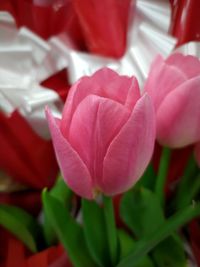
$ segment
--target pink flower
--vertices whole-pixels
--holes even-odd
[[[174,148],[183,147],[196,142],[200,140],[200,62],[196,57],[190,56],[184,56],[181,54],[174,54],[165,60],[160,56],[157,57],[153,63],[144,89],[153,99],[156,111],[157,133],[157,139],[162,144]]]
[[[200,142],[196,144],[194,152],[195,152],[195,157],[198,165],[200,168]]]
[[[84,77],[74,84],[70,90],[63,112],[62,119],[55,119],[47,108],[47,117],[59,165],[66,182],[71,189],[81,196],[90,199],[94,197],[96,193],[100,191],[107,195],[114,195],[128,190],[142,175],[152,155],[155,138],[155,118],[153,106],[147,93],[141,98],[137,81],[134,77],[130,78],[125,76],[121,76],[109,69],[104,68],[98,71],[91,77]]]

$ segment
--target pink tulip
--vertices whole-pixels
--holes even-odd
[[[153,99],[156,111],[157,135],[158,141],[163,145],[174,148],[180,148],[194,143],[200,140],[200,62],[196,57],[190,56],[185,56],[181,54],[174,54],[165,60],[160,56],[157,57],[153,63],[147,80],[144,89]]]
[[[195,147],[195,157],[198,165],[200,168],[200,141]]]
[[[141,98],[137,81],[134,77],[130,78],[125,76],[121,76],[109,69],[104,68],[98,71],[91,77],[83,77],[71,87],[63,112],[62,119],[60,120],[53,117],[47,108],[47,117],[59,165],[65,180],[69,187],[79,195],[86,198],[90,199],[94,198],[97,192],[101,192],[107,195],[113,195],[121,193],[127,190],[140,178],[149,162],[152,155],[155,138],[155,118],[153,106],[147,93]]]

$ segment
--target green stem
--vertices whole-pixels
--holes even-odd
[[[171,151],[169,148],[163,147],[163,148],[160,160],[159,168],[157,178],[156,180],[155,191],[156,194],[160,200],[161,204],[164,205],[164,189],[166,178],[168,171],[169,163],[170,161]]]
[[[133,267],[137,265],[140,260],[156,246],[175,231],[195,217],[199,216],[200,214],[200,204],[195,204],[197,205],[193,205],[189,206],[182,210],[178,212],[167,220],[166,223],[165,223],[152,234],[148,236],[148,238],[139,241],[133,251],[118,264],[117,267]]]
[[[104,216],[106,225],[108,242],[111,261],[112,262],[112,266],[116,266],[116,264],[118,256],[118,248],[117,231],[115,221],[114,211],[113,207],[112,198],[104,196],[103,198],[104,206]]]
[[[192,185],[191,186],[190,192],[188,192],[188,196],[186,205],[187,204],[190,204],[192,201],[200,191],[200,174],[194,178],[194,181]]]
[[[196,191],[199,187],[197,179],[192,179],[196,174],[197,170],[197,166],[194,158],[193,155],[192,155],[189,160],[183,175],[182,179],[181,179],[177,190],[177,194],[175,200],[177,210],[178,209],[183,208],[183,207],[189,205],[196,193]],[[191,183],[191,180],[193,180],[193,183]],[[191,190],[191,186],[192,184],[192,188]]]

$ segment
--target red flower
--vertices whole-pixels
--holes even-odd
[[[199,18],[200,2],[199,0],[185,0],[179,1],[171,0],[172,8],[172,18],[171,31],[172,35],[173,35],[178,38],[178,45],[180,45],[186,43],[190,41],[200,41],[200,22]]]
[[[64,250],[61,245],[56,246],[48,248],[42,251],[35,254],[31,254],[19,240],[15,239],[12,235],[5,231],[1,232],[1,237],[0,241],[4,244],[0,251],[0,267],[37,267],[35,266],[42,267],[72,267],[72,266]]]
[[[0,123],[1,127],[0,132],[0,145],[1,149],[0,156],[0,169],[10,176],[15,180],[25,185],[33,188],[40,189],[46,186],[50,186],[52,185],[57,174],[58,169],[53,150],[52,146],[51,141],[44,140],[36,134],[25,120],[16,110],[10,117],[8,117],[2,113],[0,113]]]
[[[130,5],[131,0],[106,0],[102,1],[90,0],[74,0],[74,4],[83,32],[85,38],[86,44],[89,50],[94,53],[101,54],[105,56],[117,57],[121,57],[125,51],[126,45],[126,34],[129,15]]]
[[[108,0],[100,1],[89,0],[85,1],[73,0],[67,0],[61,1],[57,0],[51,1],[46,1],[44,6],[41,1],[25,0],[0,0],[0,10],[8,10],[15,18],[18,26],[26,26],[44,39],[47,39],[52,36],[61,33],[66,33],[80,50],[88,50],[93,53],[101,54],[106,56],[117,57],[122,56],[126,48],[126,37],[131,0]]]
[[[0,4],[0,10],[6,10],[12,13],[15,18],[16,22],[18,26],[26,26],[40,36],[45,39],[47,39],[53,35],[58,34],[62,32],[66,32],[72,39],[75,43],[81,47],[83,42],[84,42],[78,19],[72,4],[72,0],[66,1],[62,1],[62,4],[56,5],[42,6],[34,4],[32,0],[4,0]]]

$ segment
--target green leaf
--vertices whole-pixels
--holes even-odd
[[[59,238],[59,239],[65,248],[70,259],[74,267],[82,267],[84,266],[97,267],[90,255],[86,243],[82,227],[72,218],[62,203],[45,190],[44,190],[42,195],[43,199],[44,207],[46,211],[47,216]]]
[[[120,259],[124,258],[126,256],[134,249],[135,245],[135,243],[136,241],[129,235],[123,230],[122,229],[118,229],[118,234],[120,246]]]
[[[109,257],[109,253],[108,242],[105,234],[106,232],[106,228],[104,216],[103,208],[99,207],[98,204],[93,201],[89,201],[84,199],[82,199],[82,204],[83,220],[85,237],[87,242],[88,247],[92,256],[94,260],[98,265],[99,266],[105,267],[106,266],[110,266]]]
[[[156,178],[156,174],[153,168],[153,165],[151,164],[149,164],[143,175],[139,180],[135,186],[138,187],[143,187],[148,189],[152,191],[154,190]]]
[[[164,193],[164,188],[168,172],[170,161],[171,156],[171,152],[170,148],[164,147],[162,148],[162,152],[161,154],[159,166],[158,173],[156,180],[155,188],[155,192],[162,206],[164,206],[164,202],[165,198]]]
[[[119,229],[121,230],[118,230],[118,234],[120,243],[120,259],[122,259],[128,255],[135,247],[136,245],[136,241],[129,235],[123,230]],[[154,265],[150,257],[146,256],[141,259],[136,266],[137,267],[154,267]]]
[[[65,206],[69,209],[71,204],[72,191],[68,188],[63,179],[59,176],[55,184],[50,191],[50,195],[51,195],[61,202]],[[44,208],[44,219],[43,230],[46,242],[49,246],[50,246],[56,243],[56,234],[51,224],[51,222],[49,222],[48,217],[46,213],[46,211]]]
[[[137,242],[137,244],[133,251],[129,253],[126,257],[121,260],[117,267],[133,267],[137,266],[138,262],[153,249],[162,241],[174,232],[192,219],[200,215],[200,204],[196,204],[185,208],[174,215],[159,227],[151,234],[148,237],[144,238]]]
[[[178,186],[174,202],[175,202],[176,209],[180,209],[190,204],[193,199],[199,191],[200,187],[200,180],[198,176],[197,178],[197,173],[199,172],[199,168],[198,167],[195,159],[193,155],[192,155],[189,160],[184,171],[183,177],[181,179],[178,185]]]
[[[32,216],[31,216],[27,213],[21,209],[19,208],[7,205],[0,205],[0,224],[14,235],[20,240],[29,248],[31,252],[36,252],[37,250],[36,240],[39,230],[39,226]]]
[[[108,241],[109,253],[111,261],[112,266],[116,266],[116,264],[118,261],[118,247],[117,230],[116,226],[115,219],[113,204],[112,199],[111,197],[103,196],[104,209],[104,214],[106,229],[106,236]]]
[[[187,265],[186,257],[185,254],[183,246],[183,241],[182,243],[179,237],[179,236],[174,234],[173,236],[169,237],[163,241],[156,247],[152,253],[154,260],[157,264],[157,266],[162,267],[186,267]]]
[[[154,193],[147,189],[143,188],[134,188],[134,189],[125,193],[123,197],[121,202],[120,213],[123,220],[136,236],[140,238],[145,236],[155,231],[164,221],[164,217],[163,212],[161,206],[157,197]]]
[[[55,185],[54,185],[50,191],[50,194],[57,199],[66,206],[69,207],[70,207],[70,201],[73,194],[71,190],[68,187],[61,176],[59,176],[57,180]]]

